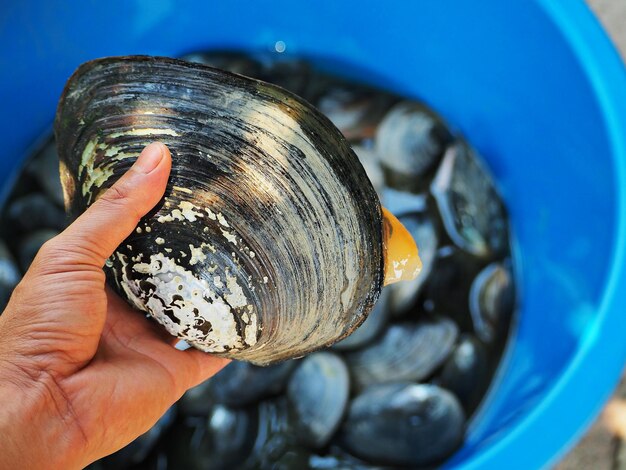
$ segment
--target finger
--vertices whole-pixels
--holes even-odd
[[[185,351],[175,351],[186,356],[185,360],[194,364],[192,367],[194,371],[194,375],[190,379],[185,385],[186,389],[196,386],[212,377],[229,364],[231,361],[230,359],[216,356],[210,354],[196,349],[189,349]]]
[[[216,373],[229,361],[205,355],[205,365],[202,370],[206,377],[201,377],[197,362],[184,352],[173,350],[163,343],[158,341],[159,349],[138,351],[130,350],[118,351],[103,347],[90,366],[64,380],[64,389],[73,399],[72,403],[75,410],[89,410],[81,414],[81,424],[86,429],[98,429],[97,435],[101,435],[100,443],[109,446],[107,454],[126,444],[135,437],[146,432],[169,407],[182,396],[185,391],[201,382],[204,378]]]
[[[112,291],[108,289],[107,293],[109,309],[101,343],[111,351],[120,356],[137,353],[156,359],[175,377],[177,386],[176,391],[181,394],[189,388],[198,384],[212,376],[231,361],[198,350],[192,349],[184,351],[178,350],[173,347],[179,340],[170,334],[161,326],[145,317],[145,313],[134,310]]]
[[[128,323],[124,322],[117,322],[113,328],[109,329],[105,327],[96,358],[105,356],[109,362],[117,362],[131,358],[139,357],[157,362],[166,374],[160,377],[155,376],[151,379],[159,383],[165,377],[168,383],[161,383],[162,390],[166,385],[173,400],[177,399],[187,390],[212,376],[228,364],[229,360],[191,349],[186,351],[177,350],[153,330],[154,325],[139,317],[131,319]]]
[[[63,248],[64,253],[73,253],[76,262],[101,268],[114,251],[133,231],[141,218],[151,210],[163,196],[171,168],[171,155],[166,145],[155,141],[146,147],[128,172],[126,173],[60,235],[54,239],[54,244]]]
[[[180,339],[172,335],[162,326],[155,321],[147,317],[146,313],[133,308],[111,289],[107,285],[106,290],[108,309],[105,327],[107,331],[113,331],[117,337],[126,340],[132,338],[136,338],[140,335],[148,335],[157,338],[173,347]]]

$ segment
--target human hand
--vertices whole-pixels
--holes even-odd
[[[13,295],[0,321],[0,468],[80,468],[121,448],[149,429],[185,391],[210,377],[229,362],[196,350],[179,351],[173,347],[174,338],[144,316],[133,310],[105,286],[104,262],[135,228],[141,217],[150,211],[163,195],[171,168],[171,156],[165,144],[153,143],[144,150],[132,168],[65,231],[44,245]]]

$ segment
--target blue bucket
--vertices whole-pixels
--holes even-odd
[[[151,0],[80,2],[81,7],[59,6],[54,2],[30,0],[6,2],[0,8],[0,130],[3,149],[0,159],[0,186],[5,192],[18,167],[52,124],[57,101],[65,81],[81,62],[101,56],[131,54],[179,55],[199,48],[272,49],[282,40],[288,53],[311,57],[330,69],[427,101],[472,142],[487,159],[508,203],[515,232],[522,300],[519,322],[487,402],[470,427],[467,442],[448,464],[459,468],[538,468],[554,462],[581,435],[616,385],[626,357],[624,301],[626,297],[626,73],[613,47],[581,0],[501,0],[413,1],[401,6],[378,1],[339,2],[331,1],[180,2]]]

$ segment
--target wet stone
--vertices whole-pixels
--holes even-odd
[[[428,377],[445,361],[453,349],[459,330],[453,321],[443,317],[435,319],[423,319],[415,323],[407,323],[393,324],[374,342],[369,347],[352,352],[346,353],[346,360],[356,387],[362,389],[370,385],[404,380],[419,381]]]
[[[59,161],[55,142],[52,139],[30,163],[27,168],[27,172],[35,178],[48,197],[59,207],[63,207],[64,203],[64,197],[59,174]]]
[[[455,321],[463,331],[473,331],[473,325],[468,303],[470,286],[473,280],[485,264],[480,259],[452,246],[448,245],[438,249],[434,263],[436,267],[431,273],[430,277],[424,288],[424,295],[427,303],[432,311],[444,313]]]
[[[383,167],[386,171],[387,183],[393,189],[413,191],[421,191],[424,180],[424,176],[440,161],[446,147],[452,139],[450,132],[440,118],[430,110],[421,104],[414,102],[401,102],[393,107],[387,114],[381,123],[376,133],[376,149],[382,160]]]
[[[373,138],[380,122],[387,111],[396,100],[390,95],[376,93],[366,87],[360,87],[353,84],[337,84],[329,89],[316,103],[317,108],[330,119],[349,141],[356,142]]]
[[[241,467],[245,469],[272,468],[274,463],[281,460],[286,454],[298,447],[293,429],[292,422],[287,401],[284,397],[273,400],[267,400],[260,403],[257,410],[258,416],[258,427],[252,452]]]
[[[34,231],[40,229],[52,229],[61,231],[67,226],[67,219],[64,211],[57,206],[48,198],[42,194],[32,193],[14,200],[9,206],[6,215],[8,221],[14,225],[14,227],[26,232]]]
[[[209,414],[215,403],[211,381],[210,379],[188,390],[181,398],[178,403],[179,412],[186,416],[203,416]]]
[[[353,145],[352,148],[365,170],[369,179],[374,187],[380,198],[384,188],[384,175],[381,168],[379,159],[374,150],[361,145]]]
[[[489,174],[477,157],[474,151],[463,141],[459,141],[449,147],[431,185],[431,191],[437,203],[446,232],[456,246],[474,255],[482,257],[499,255],[507,249],[507,225],[504,207]]]
[[[418,466],[438,463],[453,453],[462,443],[465,421],[463,409],[453,394],[442,388],[433,385],[408,383],[396,383],[372,386],[356,397],[351,403],[348,416],[342,428],[341,441],[352,453],[368,461],[395,465]]]
[[[505,330],[513,311],[515,302],[515,295],[512,275],[509,262],[493,263],[480,272],[472,284],[469,297],[470,310],[475,332],[479,338],[486,342],[491,342]]]
[[[331,445],[328,454],[324,456],[314,454],[309,457],[308,468],[315,470],[387,470],[387,466],[384,467],[366,462],[350,454],[344,449],[337,445]]]
[[[8,302],[14,288],[19,282],[21,278],[21,274],[12,255],[4,242],[0,239],[0,315]]]
[[[346,410],[350,390],[348,370],[343,360],[338,356],[329,352],[318,352],[309,356],[302,361],[291,377],[288,385],[287,394],[290,409],[295,420],[295,431],[301,443],[311,448],[321,448],[327,444],[339,426]]]
[[[59,234],[59,230],[43,229],[32,232],[25,237],[24,238],[18,247],[18,258],[20,267],[24,273],[26,272],[42,245],[49,240]]]
[[[166,443],[167,461],[171,468],[195,470],[229,470],[240,465],[250,452],[256,436],[257,424],[255,414],[248,410],[238,410],[218,405],[211,410],[208,418],[200,417],[187,418],[177,426],[176,431]]]
[[[382,192],[382,199],[384,202],[384,206],[398,218],[409,214],[425,212],[428,209],[427,196],[423,194],[417,194],[395,190],[391,188],[385,187]]]
[[[437,381],[439,385],[454,393],[461,403],[465,411],[468,415],[476,409],[489,384],[489,367],[486,347],[474,336],[470,334],[463,334],[460,338],[456,348],[444,365]]]
[[[174,421],[177,413],[176,406],[173,406],[163,415],[151,429],[120,450],[112,454],[101,461],[103,468],[110,469],[125,469],[130,468],[144,461],[148,455],[155,446],[159,439]]]
[[[216,402],[232,406],[243,406],[281,392],[285,389],[289,377],[298,362],[293,360],[266,367],[257,366],[244,362],[234,361],[216,375],[210,381],[213,397]]]

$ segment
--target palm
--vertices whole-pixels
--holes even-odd
[[[213,358],[197,351],[177,351],[172,345],[174,339],[139,312],[135,311],[114,294],[107,291],[108,308],[106,320],[97,352],[87,367],[67,379],[64,385],[67,396],[71,397],[72,407],[76,415],[88,417],[81,422],[84,433],[89,436],[100,435],[99,442],[106,442],[109,448],[102,450],[105,454],[117,450],[130,441],[129,435],[135,436],[147,431],[156,421],[186,390],[206,377],[215,373],[226,364],[226,360]],[[127,433],[119,433],[120,427],[127,429]]]

